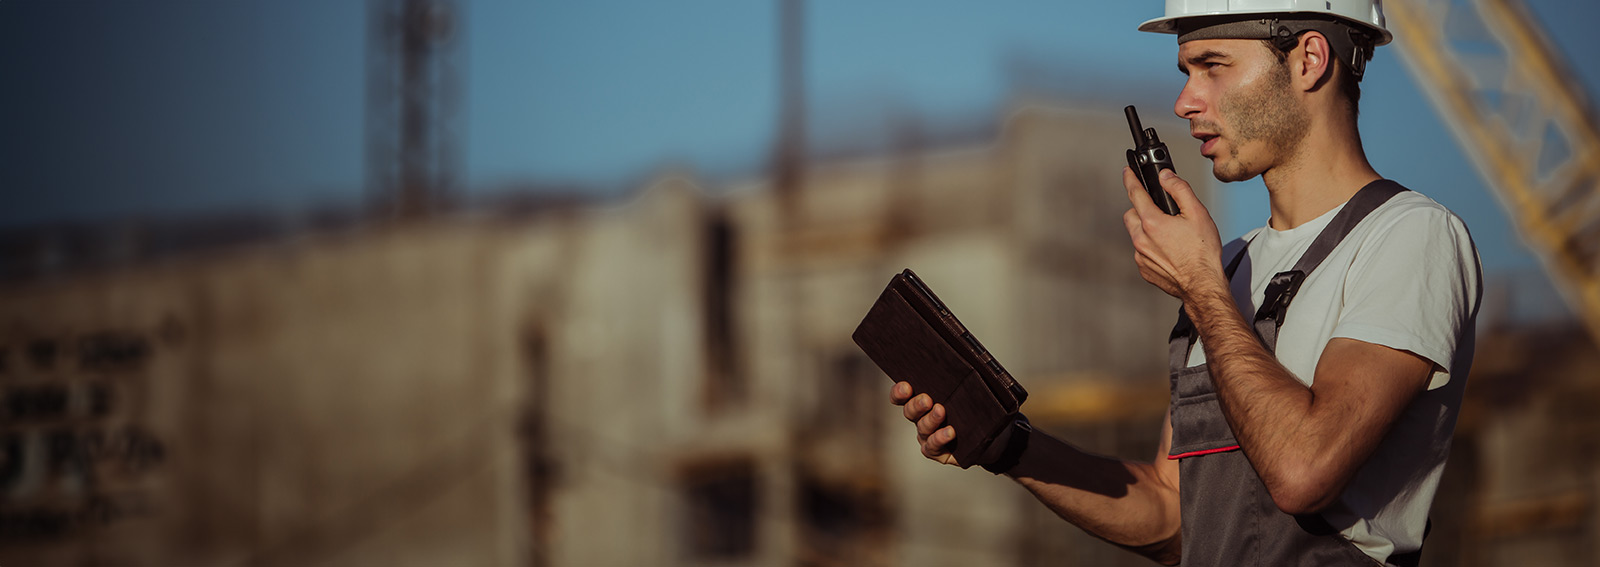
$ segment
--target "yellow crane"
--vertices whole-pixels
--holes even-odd
[[[1524,237],[1586,325],[1593,339],[1600,343],[1600,125],[1582,87],[1525,6],[1519,0],[1391,0],[1385,8],[1403,59]]]

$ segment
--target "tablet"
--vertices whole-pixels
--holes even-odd
[[[927,393],[946,408],[946,423],[955,427],[956,440],[947,448],[961,467],[970,467],[994,439],[1014,420],[1028,393],[960,322],[948,308],[914,272],[908,269],[893,277],[851,336],[858,345],[892,380],[909,382],[916,393]]]

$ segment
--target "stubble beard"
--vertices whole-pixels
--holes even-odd
[[[1309,131],[1310,121],[1301,104],[1291,95],[1288,66],[1280,63],[1273,67],[1255,88],[1224,96],[1219,108],[1222,117],[1234,130],[1228,149],[1228,159],[1220,161],[1213,159],[1213,173],[1217,180],[1224,182],[1244,181],[1263,173],[1283,157],[1292,156]],[[1241,148],[1247,144],[1258,140],[1267,153],[1249,161],[1241,158]]]

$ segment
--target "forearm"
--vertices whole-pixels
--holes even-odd
[[[1176,564],[1179,557],[1181,519],[1176,486],[1162,477],[1154,464],[1119,460],[1085,452],[1036,430],[1020,461],[1008,474],[1060,517],[1095,536],[1165,564]]]
[[[1206,351],[1208,368],[1224,415],[1241,447],[1270,491],[1276,495],[1302,478],[1315,456],[1323,453],[1329,440],[1314,433],[1330,429],[1320,426],[1314,393],[1295,378],[1264,345],[1239,312],[1224,283],[1205,286],[1185,296],[1185,307],[1197,328]]]

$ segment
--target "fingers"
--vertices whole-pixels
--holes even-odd
[[[1180,211],[1205,211],[1205,207],[1194,193],[1191,185],[1178,176],[1171,170],[1161,170],[1160,181],[1162,187],[1173,199],[1179,207]],[[1210,216],[1207,210],[1205,215]]]
[[[920,436],[931,436],[942,427],[944,426],[945,410],[943,404],[934,404],[931,410],[927,411],[920,419],[916,420],[916,428]]]
[[[1131,239],[1137,247],[1141,238],[1145,237],[1143,230],[1143,221],[1136,209],[1130,209],[1124,213],[1123,218],[1126,230],[1127,230]]]
[[[1123,220],[1135,252],[1135,259],[1149,259],[1149,255],[1153,250],[1153,244],[1151,238],[1145,231],[1146,220],[1135,209],[1130,209],[1124,215]],[[1156,218],[1152,222],[1160,222]]]
[[[928,394],[914,394],[913,389],[909,383],[904,381],[895,383],[890,392],[890,401],[897,405],[901,405],[903,416],[916,426],[918,442],[922,453],[926,458],[945,464],[955,464],[954,457],[948,453],[947,447],[955,438],[954,428],[945,424],[946,410],[942,404],[936,404]]]
[[[1137,173],[1130,167],[1124,166],[1122,173],[1122,178],[1125,189],[1128,193],[1131,201],[1133,197],[1133,193],[1143,190],[1142,185],[1137,176]]]
[[[909,382],[901,381],[894,384],[891,389],[890,396],[891,403],[904,406],[911,397],[914,392]]]
[[[903,404],[903,416],[909,421],[914,423],[921,419],[934,405],[930,397],[926,394],[921,394]]]
[[[1125,187],[1128,193],[1128,197],[1135,210],[1140,216],[1148,218],[1153,214],[1165,214],[1154,203],[1140,181],[1136,172],[1125,165],[1123,172],[1123,179]]]
[[[946,446],[954,440],[955,436],[954,427],[946,426],[925,438],[921,445],[923,455],[927,458],[948,464],[953,463],[954,459],[946,450]]]

